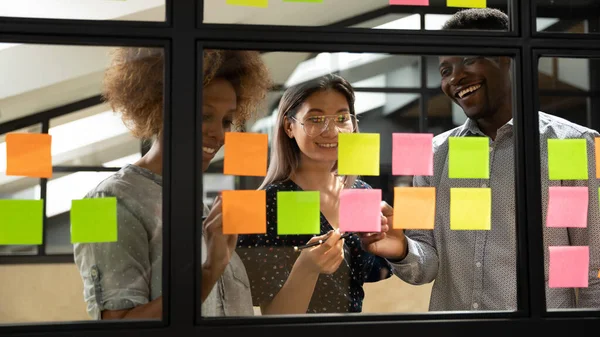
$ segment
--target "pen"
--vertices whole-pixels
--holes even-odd
[[[320,245],[321,244],[329,238],[329,236],[324,239],[322,239],[316,242],[311,243],[306,245],[300,246],[294,246],[294,251],[297,252],[302,250],[308,248]],[[348,232],[348,233],[343,234],[340,238],[340,239],[344,239],[350,237],[353,233]]]

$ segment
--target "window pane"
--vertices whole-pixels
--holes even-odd
[[[449,7],[446,0],[429,0],[429,6],[419,6],[409,5],[405,6],[391,5],[389,0],[372,0],[368,1],[352,0],[330,0],[319,3],[307,3],[264,0],[265,7],[230,5],[223,1],[204,1],[204,23],[233,24],[281,25],[302,26],[328,26],[362,28],[405,30],[440,30],[443,24],[450,16],[463,8],[459,7]],[[488,8],[495,8],[507,13],[507,0],[488,0],[480,3],[487,3]],[[479,27],[478,30],[510,30],[491,27]]]
[[[565,1],[543,0],[536,0],[536,9],[537,13],[536,24],[538,32],[560,33],[583,34],[595,34],[600,32],[600,5],[597,1],[589,0],[573,0]]]
[[[0,5],[0,16],[22,18],[66,19],[85,20],[108,20],[131,21],[165,21],[165,0],[139,0],[117,1],[97,1],[93,3],[84,1],[56,0],[47,0],[43,1],[31,0],[23,0],[11,2],[3,1]]]
[[[244,153],[236,154],[234,142],[225,146],[230,152],[218,151],[204,172],[203,199],[207,226],[219,212],[214,203],[222,201],[222,229],[217,233],[238,234],[237,248],[224,272],[201,307],[202,317],[263,315],[351,313],[399,313],[457,311],[513,311],[517,309],[515,195],[511,93],[512,61],[509,57],[437,56],[427,57],[427,66],[439,73],[437,86],[421,81],[421,55],[403,55],[339,53],[353,65],[378,71],[356,79],[357,71],[339,71],[334,54],[268,53],[260,54],[277,85],[257,111],[258,118],[234,136],[246,140],[238,146],[248,148],[254,137],[266,134],[269,144],[247,158],[268,157],[268,174],[246,174],[242,169],[252,166],[251,160],[234,166],[227,161],[244,160]],[[375,214],[375,226],[380,226],[381,200],[394,207],[401,222],[417,226],[416,222],[434,225],[433,229],[397,229],[388,235],[407,236],[413,244],[410,257],[385,254],[403,254],[404,250],[374,253],[365,249],[356,235],[345,238],[343,259],[329,269],[315,266],[311,259],[320,256],[309,248],[300,252],[293,247],[305,245],[314,235],[324,235],[334,228],[353,233],[367,229],[344,227],[349,225],[365,226],[368,221],[352,223],[353,219]],[[360,133],[344,135],[329,125],[328,117],[346,109],[355,112]],[[357,192],[382,191],[373,199],[359,199],[359,206],[344,209],[344,194],[353,186],[356,198],[365,197]],[[488,113],[496,114],[503,122],[497,135],[473,121]],[[394,136],[411,136],[408,149],[416,151],[394,160]],[[435,193],[427,195],[421,205],[402,191],[415,192],[416,187],[435,187]],[[204,233],[204,262],[219,251],[209,243],[215,234]],[[474,151],[466,144],[449,152],[450,136],[465,142],[480,142]],[[450,84],[448,71],[440,72],[440,65],[451,73],[465,73],[460,85]],[[285,198],[300,197],[301,192],[308,200],[316,194],[320,198],[295,204]],[[358,183],[344,187],[344,178],[359,174]],[[356,139],[356,148],[343,148],[345,136]],[[364,165],[363,171],[347,172],[343,162],[352,160],[354,170]],[[498,110],[489,108],[491,100],[509,102]],[[393,168],[400,164],[419,171],[398,173]],[[402,74],[397,84],[386,82],[388,74]],[[435,155],[431,153],[433,138],[421,138],[425,132],[435,135]],[[449,168],[450,155],[458,159],[458,168]],[[314,135],[309,132],[319,120],[323,125]],[[305,299],[297,296],[302,286],[308,286]],[[427,172],[427,162],[432,159],[433,172]],[[394,59],[393,64],[377,64],[386,59]],[[416,167],[424,157],[425,169]],[[430,214],[433,221],[424,220],[423,214]],[[385,258],[402,260],[394,265]],[[420,139],[424,147],[414,150]],[[344,85],[354,93],[347,96]],[[370,147],[371,138],[380,140]],[[316,67],[321,57],[324,67]],[[494,93],[491,88],[507,88]],[[211,299],[216,293],[226,295]]]
[[[3,281],[0,300],[9,310],[0,311],[0,323],[10,323],[97,320],[113,311],[130,310],[141,304],[159,308],[158,314],[146,315],[144,319],[161,319],[162,270],[162,157],[159,142],[141,164],[142,142],[162,141],[158,136],[162,129],[164,58],[162,49],[137,47],[102,47],[18,44],[0,51],[0,59],[5,56],[10,62],[0,62],[5,82],[15,84],[3,89],[0,130],[21,140],[5,142],[6,136],[0,134],[0,197],[1,201],[0,220],[0,277]],[[48,132],[49,147],[33,146],[35,139],[18,134]],[[39,172],[5,170],[8,162],[13,168],[16,162],[27,168],[45,167]],[[88,107],[80,103],[78,110],[69,111],[65,106],[75,102],[88,102]],[[13,131],[11,125],[32,123],[32,127]],[[22,205],[7,207],[8,199],[20,199]],[[25,207],[35,200],[44,200],[40,204],[28,211]],[[35,306],[17,304],[29,302],[40,304]]]
[[[598,284],[598,273],[600,262],[598,248],[600,244],[599,229],[598,183],[596,175],[595,139],[600,136],[597,131],[600,125],[596,113],[600,99],[597,88],[599,84],[598,72],[599,58],[558,58],[546,57],[539,60],[539,106],[542,211],[545,263],[544,267],[547,281],[546,296],[547,309],[551,311],[588,308],[600,308],[600,304],[595,295]]]

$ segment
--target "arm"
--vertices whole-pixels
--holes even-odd
[[[579,288],[577,308],[600,308],[600,279],[596,276],[600,267],[600,211],[598,205],[598,189],[600,186],[597,179],[595,179],[595,160],[600,160],[600,158],[594,158],[595,149],[594,144],[594,137],[600,136],[596,133],[588,133],[581,136],[587,140],[588,162],[588,181],[565,181],[563,185],[576,186],[588,186],[589,197],[588,218],[588,223],[586,228],[567,228],[571,246],[589,246],[589,252],[590,256],[589,265],[589,283],[587,288]]]
[[[74,251],[75,261],[84,283],[84,298],[87,303],[88,314],[94,319],[135,318],[160,318],[162,310],[159,299],[155,299],[152,304],[150,297],[150,284],[152,277],[152,269],[149,254],[149,238],[145,227],[133,213],[118,199],[117,208],[118,242],[74,244]],[[105,194],[99,194],[94,197],[110,196]]]

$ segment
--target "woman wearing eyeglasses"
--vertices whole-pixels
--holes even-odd
[[[337,157],[338,133],[358,132],[357,121],[354,109],[354,92],[352,86],[344,79],[335,75],[327,75],[310,82],[290,88],[284,94],[280,102],[274,134],[270,164],[267,175],[260,188],[267,191],[267,233],[263,235],[244,235],[239,237],[238,253],[244,262],[249,276],[254,305],[260,306],[263,315],[280,314],[361,312],[364,295],[363,283],[382,280],[390,276],[390,267],[385,260],[365,252],[361,247],[359,238],[355,236],[343,239],[338,229],[339,217],[339,194],[345,188],[367,189],[371,187],[354,176],[337,176]],[[320,191],[320,235],[316,237],[308,235],[277,235],[277,195],[278,191]],[[322,240],[323,244],[296,252],[293,247]]]

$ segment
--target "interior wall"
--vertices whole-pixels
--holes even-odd
[[[89,317],[86,312],[86,306],[83,300],[83,285],[78,271],[74,263],[68,264],[56,264],[0,265],[0,279],[2,283],[0,290],[0,324],[5,323],[40,322],[89,320]]]

